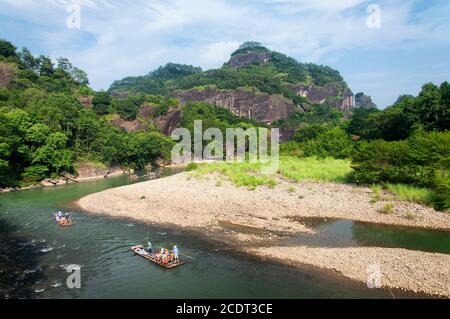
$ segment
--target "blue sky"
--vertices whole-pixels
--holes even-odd
[[[384,107],[393,103],[400,94],[417,94],[423,84],[427,82],[440,83],[450,78],[450,0],[382,0],[313,0],[132,0],[128,1],[112,0],[0,0],[0,37],[11,41],[20,48],[26,45],[35,55],[44,54],[55,59],[60,56],[67,57],[77,66],[87,71],[92,85],[96,89],[107,89],[113,81],[129,75],[142,75],[168,62],[191,64],[205,69],[219,67],[229,59],[229,55],[244,41],[251,40],[259,41],[271,49],[285,53],[303,62],[312,62],[329,65],[339,70],[354,92],[363,91],[372,97],[379,107]],[[67,6],[77,2],[81,8],[81,29],[69,29],[65,23],[68,17]],[[370,14],[366,10],[370,4],[377,4],[381,10],[381,29],[368,28],[366,22]]]

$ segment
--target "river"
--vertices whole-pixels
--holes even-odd
[[[202,238],[177,230],[167,230],[133,221],[86,214],[73,208],[73,201],[88,194],[140,181],[130,180],[127,175],[62,186],[15,192],[0,195],[0,252],[2,260],[0,264],[0,298],[250,298],[392,298],[392,293],[397,297],[419,297],[409,293],[379,289],[368,289],[364,284],[356,283],[326,271],[320,271],[311,267],[296,269],[219,249]],[[162,269],[132,254],[129,247],[138,244],[145,244],[149,238],[155,246],[171,247],[175,243],[180,247],[183,259],[188,262],[183,266],[172,270]],[[332,232],[343,227],[345,231],[342,238],[347,239],[350,235],[353,245],[358,242],[355,238],[364,238],[364,245],[370,245],[375,235],[361,236],[361,232],[370,234],[370,227],[364,225],[357,227],[352,238],[351,224],[325,224],[319,223],[317,227],[331,228]],[[81,266],[81,289],[69,289],[66,284],[67,276],[66,267],[73,264]],[[59,210],[71,212],[75,222],[71,228],[60,228],[55,223],[52,214]],[[424,246],[429,251],[440,251],[446,244],[441,242],[441,236],[447,235],[429,231],[432,239]],[[392,246],[401,245],[401,234],[384,231],[383,238],[396,237]],[[164,176],[175,174],[177,170],[165,169]],[[415,236],[410,229],[406,231],[410,239]],[[424,237],[428,231],[419,231]],[[378,246],[381,239],[375,236]],[[374,232],[381,231],[378,225]],[[386,244],[386,240],[381,240],[381,244]]]

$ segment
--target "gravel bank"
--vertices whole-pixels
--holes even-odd
[[[376,248],[321,248],[295,247],[278,247],[276,238],[266,234],[282,234],[286,236],[300,232],[313,233],[313,230],[300,223],[293,221],[293,217],[325,217],[394,225],[450,230],[450,215],[436,211],[418,204],[395,201],[395,200],[372,203],[372,192],[369,188],[329,183],[292,183],[282,180],[279,185],[272,189],[261,187],[254,191],[236,187],[227,182],[217,183],[218,177],[214,174],[202,179],[192,178],[189,172],[170,177],[108,190],[100,193],[90,195],[79,200],[78,205],[86,211],[120,217],[132,218],[140,221],[161,224],[171,224],[178,227],[204,229],[205,233],[214,232],[231,242],[239,242],[254,254],[288,263],[305,263],[328,269],[335,269],[346,277],[365,282],[367,277],[367,264],[374,261],[382,265],[385,286],[404,289],[449,297],[450,255],[428,253],[398,249]],[[224,224],[256,230],[249,235],[227,229]],[[388,215],[378,212],[387,202],[395,205],[394,213]]]
[[[367,282],[369,266],[377,265],[381,272],[381,283],[383,287],[397,288],[416,292],[420,292],[450,298],[450,255],[428,253],[409,250],[371,247],[357,248],[323,248],[301,247],[269,247],[267,248],[258,248],[251,251],[259,256],[274,259],[286,263],[295,265],[308,264],[319,267],[334,270],[346,277],[363,282]]]

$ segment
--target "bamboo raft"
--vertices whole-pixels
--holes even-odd
[[[165,263],[160,259],[162,258],[158,258],[156,253],[148,253],[142,245],[136,245],[138,246],[131,247],[131,249],[135,254],[144,258],[164,268],[168,269],[172,269],[182,265],[185,263],[184,261],[176,260],[169,263]]]
[[[73,221],[71,220],[67,222],[63,222],[59,221],[56,214],[54,214],[56,223],[60,226],[63,227],[68,227],[73,225]]]

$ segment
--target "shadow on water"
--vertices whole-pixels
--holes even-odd
[[[317,231],[317,235],[299,234],[291,239],[287,240],[286,244],[299,244],[322,247],[324,246],[333,247],[373,247],[400,248],[438,253],[450,254],[450,239],[449,232],[445,231],[396,226],[384,225],[346,220],[318,218],[296,218],[295,220]]]
[[[13,226],[5,220],[0,219],[0,298],[5,299],[30,298],[34,293],[34,285],[45,279],[44,271],[39,265],[39,256],[38,252],[43,244],[32,241],[11,234],[17,230],[17,227]]]

